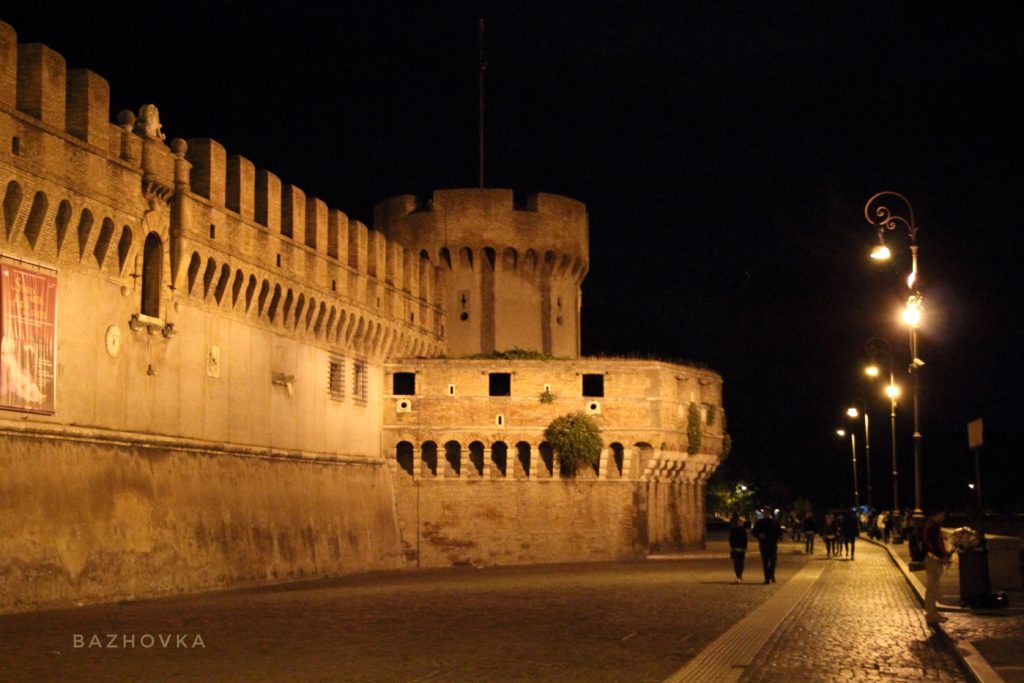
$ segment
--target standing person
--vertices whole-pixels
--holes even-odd
[[[925,598],[926,622],[933,626],[941,622],[947,621],[946,617],[939,615],[937,608],[937,601],[941,576],[944,568],[950,563],[951,553],[946,549],[942,533],[941,525],[947,515],[944,510],[938,508],[927,520],[923,528],[923,543],[926,553],[924,562],[926,571],[926,591]]]
[[[826,514],[824,517],[822,529],[822,535],[825,540],[827,555],[827,559],[831,558],[835,549],[835,535],[832,514]]]
[[[884,543],[888,543],[884,530],[888,517],[888,513],[885,511],[881,511],[877,516],[875,520],[875,532],[873,536],[874,538],[883,540]]]
[[[808,512],[802,524],[802,529],[805,540],[805,553],[813,555],[814,549],[814,541],[817,529],[817,524],[812,512]]]
[[[883,531],[885,543],[889,545],[895,523],[895,517],[897,516],[897,512],[893,511],[886,515]]]
[[[755,523],[752,532],[753,536],[758,539],[764,574],[766,584],[775,582],[775,571],[777,559],[778,542],[783,533],[780,524],[774,517],[770,508],[765,508],[763,517]]]
[[[747,533],[745,527],[744,520],[735,512],[730,519],[729,541],[730,551],[730,556],[732,560],[737,583],[741,583],[744,569],[745,559],[748,543]]]
[[[843,517],[841,531],[846,552],[852,561],[855,556],[855,546],[856,540],[859,534],[859,526],[856,514],[847,512]]]

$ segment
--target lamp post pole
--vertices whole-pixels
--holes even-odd
[[[899,511],[899,493],[896,433],[896,413],[898,389],[894,381],[893,365],[890,345],[886,339],[878,337],[870,338],[865,347],[869,357],[873,359],[878,356],[885,356],[889,377],[889,384],[886,389],[886,393],[890,401],[890,425],[892,468],[892,511]],[[872,373],[869,368],[867,375],[872,376],[877,373]]]
[[[857,512],[859,519],[859,497],[856,454],[856,444],[855,435],[852,428],[850,432],[852,462],[853,480],[854,508]],[[844,437],[847,432],[843,429],[839,429],[835,431],[840,438]]]
[[[868,507],[873,509],[873,502],[871,472],[870,445],[870,435],[869,418],[866,401],[860,396],[853,397],[853,402],[859,403],[863,416],[864,426],[865,444],[864,449],[867,474]],[[857,407],[849,407],[846,414],[852,419],[856,419],[859,415]],[[853,436],[853,431],[851,427],[851,436]]]
[[[901,194],[889,190],[874,194],[865,204],[864,213],[869,224],[878,226],[879,245],[872,252],[872,259],[881,260],[889,258],[889,251],[884,242],[885,230],[895,230],[898,224],[904,226],[909,234],[912,266],[911,272],[906,281],[910,292],[903,318],[910,328],[909,336],[911,359],[908,369],[913,381],[913,428],[915,509],[913,515],[920,522],[924,515],[922,509],[921,450],[922,436],[920,426],[920,370],[924,363],[918,358],[918,326],[920,319],[922,298],[918,285],[918,246],[915,241],[918,230],[910,202]],[[895,201],[896,210],[892,209]]]

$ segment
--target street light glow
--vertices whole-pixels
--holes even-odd
[[[878,376],[880,371],[877,365],[873,364],[866,367],[864,371],[867,376],[874,378]]]
[[[904,310],[902,316],[904,322],[911,327],[916,327],[920,324],[921,318],[921,313],[920,306],[909,302],[907,306]]]
[[[894,384],[890,384],[885,390],[886,395],[891,399],[897,398],[900,394],[900,387]]]
[[[888,260],[892,254],[886,245],[880,244],[873,248],[870,254],[870,257],[875,260]]]
[[[845,437],[846,433],[845,429],[838,429],[837,428],[836,433],[839,437]]]
[[[859,410],[855,407],[851,407],[847,409],[846,414],[851,418],[857,418],[859,415]]]

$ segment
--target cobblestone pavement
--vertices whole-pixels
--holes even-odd
[[[949,647],[925,625],[922,611],[905,580],[883,549],[867,543],[857,543],[856,560],[814,558],[829,564],[810,590],[798,603],[757,655],[741,680],[750,682],[835,681],[966,681]]]
[[[943,624],[943,630],[955,641],[965,640],[973,644],[985,659],[1007,683],[1024,683],[1024,614],[1012,614],[998,610],[943,612],[949,621]],[[954,606],[959,606],[959,566],[955,561],[943,575],[941,585],[942,602]],[[1024,606],[1024,595],[1020,592],[1010,592],[1010,605],[1017,608]],[[902,557],[906,563],[909,559],[907,546],[902,544],[889,547]],[[924,570],[911,572],[924,582]]]
[[[751,553],[746,584],[733,585],[730,560],[712,551],[709,558],[553,566],[437,570],[357,577],[266,588],[0,617],[0,681],[153,682],[307,681],[356,682],[424,681],[469,683],[477,681],[624,682],[663,681],[741,618],[776,593],[807,561],[785,545],[779,555],[778,584],[762,585],[757,552]],[[204,647],[143,647],[141,636],[167,634],[201,635]],[[104,648],[74,647],[75,633],[88,642],[98,633]],[[107,648],[107,634],[118,634],[117,649]],[[123,635],[134,635],[134,647],[124,647]]]

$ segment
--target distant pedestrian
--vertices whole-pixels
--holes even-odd
[[[777,560],[778,541],[783,532],[779,522],[773,517],[771,509],[765,508],[763,517],[755,523],[752,532],[753,536],[758,539],[764,574],[766,584],[775,582],[775,571]]]
[[[730,520],[729,541],[730,553],[736,578],[736,583],[741,583],[745,562],[745,555],[747,550],[748,542],[747,534],[744,521],[738,514],[734,513]]]
[[[888,542],[885,538],[884,528],[888,517],[888,513],[882,510],[876,517],[874,521],[874,531],[873,538],[874,538]]]
[[[846,554],[853,560],[855,555],[855,548],[856,540],[859,534],[859,526],[857,517],[855,513],[846,512],[843,516],[841,527],[841,533]]]
[[[838,544],[839,527],[835,515],[831,514],[826,514],[824,520],[822,534],[825,540],[827,553],[827,558],[831,558],[833,555],[837,555],[839,551]]]
[[[885,544],[889,544],[895,527],[895,519],[898,515],[897,511],[891,511],[886,517],[883,528],[884,540]]]
[[[948,620],[939,614],[937,608],[937,601],[940,585],[940,581],[944,568],[950,564],[951,554],[946,548],[943,537],[941,527],[946,515],[944,510],[938,509],[926,521],[923,530],[923,543],[926,554],[924,561],[926,572],[926,590],[925,599],[926,621],[930,626]]]
[[[814,550],[814,541],[817,529],[817,524],[812,512],[808,512],[805,517],[802,524],[802,529],[805,540],[805,554],[813,554]]]

